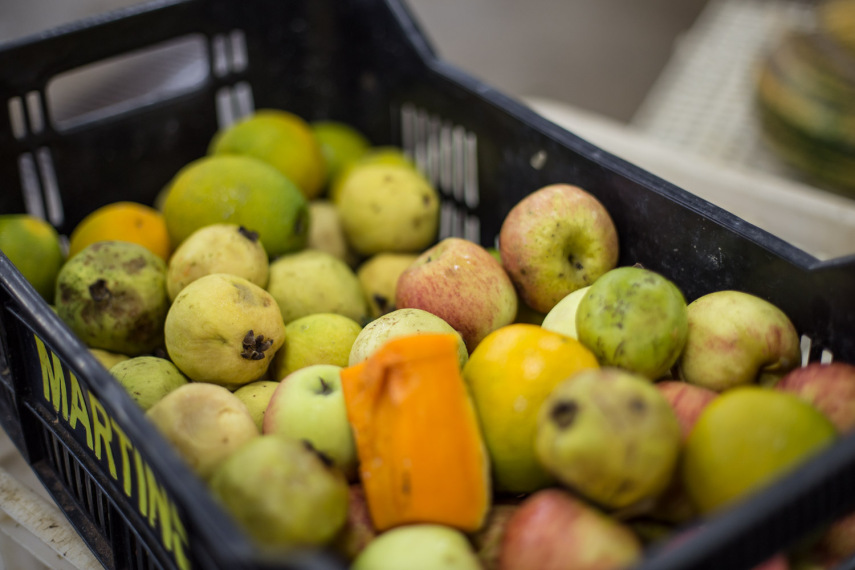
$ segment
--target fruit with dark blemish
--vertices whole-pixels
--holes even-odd
[[[258,543],[272,547],[319,546],[331,544],[345,524],[350,501],[348,483],[339,469],[325,461],[322,456],[299,440],[277,434],[265,434],[249,442],[226,459],[213,474],[210,483],[212,493],[245,531]]]
[[[236,387],[258,380],[264,375],[274,355],[284,342],[284,323],[278,306],[270,293],[244,278],[230,274],[216,273],[201,277],[188,285],[178,294],[168,312],[164,327],[166,348],[170,357],[179,369],[192,380],[199,382],[209,382],[225,386]]]
[[[240,276],[263,288],[267,286],[269,266],[267,253],[256,232],[243,226],[223,223],[204,226],[193,233],[178,246],[168,262],[167,281],[167,290],[172,301],[186,285],[202,276],[213,273],[227,273]]]
[[[166,288],[166,262],[141,245],[122,241],[101,241],[85,248],[63,265],[57,277],[55,304],[57,314],[89,348],[96,348],[132,356],[149,353],[163,343],[163,327],[169,304]]]
[[[612,510],[634,507],[655,499],[666,489],[673,476],[680,450],[681,434],[679,422],[666,398],[644,377],[621,369],[609,367],[578,372],[554,388],[539,410],[535,447],[539,461],[558,481],[604,508]]]
[[[576,332],[580,341],[595,353],[601,365],[620,367],[654,380],[666,375],[679,357],[685,345],[688,332],[687,306],[681,291],[674,283],[656,272],[639,267],[619,267],[608,272],[594,282],[579,303],[576,313]]]

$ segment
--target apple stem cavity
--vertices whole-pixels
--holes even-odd
[[[327,395],[333,392],[330,385],[325,381],[323,377],[319,376],[318,379],[320,383],[321,387],[321,391],[318,394]]]
[[[558,401],[553,407],[550,414],[551,418],[560,429],[566,429],[571,426],[574,422],[579,409],[577,402],[573,401]]]
[[[266,357],[264,353],[274,344],[273,339],[264,340],[264,335],[255,336],[254,332],[251,328],[246,334],[242,342],[243,350],[240,355],[245,359],[250,360],[261,360]]]

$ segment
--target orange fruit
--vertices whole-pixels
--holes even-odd
[[[0,249],[47,302],[52,303],[54,299],[54,291],[57,275],[65,259],[59,235],[51,224],[44,220],[27,214],[0,214]]]
[[[93,211],[77,224],[69,239],[69,258],[95,242],[111,240],[130,242],[143,246],[167,262],[172,249],[165,221],[162,213],[151,207],[136,202],[122,201],[105,205]]]
[[[250,156],[263,161],[274,167],[296,185],[308,200],[318,197],[323,191],[327,178],[326,161],[320,144],[316,138],[310,125],[303,119],[295,114],[280,110],[270,109],[263,109],[217,133],[212,140],[209,147],[208,155],[235,155]]]
[[[463,370],[463,376],[470,390],[491,459],[495,485],[498,491],[517,493],[532,492],[553,483],[553,479],[541,465],[536,455],[535,444],[538,412],[542,404],[557,385],[577,372],[586,369],[598,368],[598,363],[592,352],[574,339],[529,323],[515,323],[495,330],[482,340],[472,353]]]

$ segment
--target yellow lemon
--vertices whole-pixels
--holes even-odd
[[[297,115],[282,110],[262,109],[217,133],[212,140],[209,149],[209,155],[233,154],[251,156],[270,164],[295,184],[308,200],[320,196],[326,181],[326,163],[321,147],[308,123]]]
[[[314,122],[310,125],[316,139],[320,145],[326,162],[327,182],[335,179],[338,174],[347,164],[360,158],[371,148],[371,144],[367,137],[353,126],[337,121],[327,120]]]
[[[180,170],[170,183],[168,193],[163,206],[163,214],[171,241],[176,248],[189,236],[204,226],[220,223],[236,224],[257,233],[268,255],[273,257],[302,249],[307,241],[309,225],[308,203],[296,186],[278,171],[263,161],[248,156],[218,155],[197,159]]]
[[[575,339],[526,323],[515,323],[497,329],[484,338],[472,353],[463,370],[463,376],[470,390],[481,424],[485,440],[491,459],[496,490],[515,493],[531,492],[555,482],[537,459],[535,448],[538,412],[543,402],[559,383],[581,370],[598,368],[597,360],[591,352]]]
[[[837,434],[831,422],[813,406],[792,394],[760,386],[742,386],[725,391],[704,408],[686,441],[682,461],[682,482],[692,500],[704,514],[735,502],[797,466],[810,456],[833,442]]]
[[[75,226],[69,239],[69,258],[93,243],[101,241],[115,240],[136,243],[145,247],[165,261],[169,258],[172,248],[163,214],[156,209],[143,204],[127,201],[121,201],[108,204],[98,208],[89,214]]]
[[[0,249],[10,260],[33,287],[48,303],[53,303],[56,278],[65,258],[58,233],[49,223],[39,218],[25,214],[0,214]]]

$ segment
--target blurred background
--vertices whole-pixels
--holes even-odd
[[[783,160],[781,152],[770,148],[760,122],[756,92],[758,71],[789,33],[812,33],[818,27],[818,0],[477,0],[404,0],[442,58],[511,96],[591,142],[717,204],[822,259],[855,253],[855,147],[852,134],[830,133],[844,141],[833,140],[834,168],[826,168],[828,146],[800,145],[815,155],[809,161],[815,170],[811,175]],[[12,40],[87,16],[136,4],[141,0],[3,0],[0,9],[0,42]],[[836,21],[853,25],[843,32],[855,36],[855,0],[824,0],[849,5],[834,16]],[[847,114],[855,117],[855,75],[848,62]],[[851,186],[844,191],[821,175],[832,172]]]

